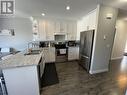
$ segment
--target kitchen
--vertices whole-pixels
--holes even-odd
[[[98,95],[108,93],[107,95],[109,95],[114,92],[121,93],[125,93],[126,86],[123,88],[121,92],[112,87],[113,91],[111,91],[103,87],[108,87],[115,84],[108,82],[108,77],[115,81],[114,77],[111,77],[110,74],[109,61],[111,57],[112,50],[115,33],[114,32],[118,13],[118,9],[116,8],[101,4],[99,5],[96,4],[96,1],[92,2],[96,5],[92,6],[84,6],[84,10],[87,7],[91,8],[85,13],[76,18],[69,12],[74,12],[73,7],[68,6],[69,2],[68,3],[62,12],[62,15],[56,13],[56,11],[52,12],[52,7],[50,5],[51,1],[56,7],[57,3],[61,5],[60,1],[55,4],[51,0],[48,9],[46,9],[41,4],[45,3],[46,5],[48,1],[39,1],[37,2],[33,1],[31,6],[33,6],[33,10],[28,7],[27,3],[20,1],[15,1],[16,5],[16,14],[15,12],[16,17],[4,17],[0,18],[0,30],[1,28],[0,42],[1,52],[10,52],[10,47],[13,54],[6,56],[2,57],[2,61],[0,61],[0,67],[2,70],[4,78],[1,79],[2,90],[4,90],[3,95],[61,95],[62,93],[68,95],[74,94],[77,95],[82,95],[90,93],[94,95]],[[84,44],[84,49],[81,47],[83,37],[86,42],[90,42],[88,38],[82,35],[90,35],[88,34],[84,34],[83,31],[90,33],[90,30],[94,32],[91,46],[91,50],[88,49],[89,44]],[[54,81],[55,75],[59,81],[54,84],[43,87],[39,86],[44,82],[40,79],[46,77],[45,81]],[[82,59],[83,55],[86,51],[91,53],[85,56],[86,59]],[[21,8],[20,3],[24,5],[26,9]],[[126,75],[124,75],[125,83],[126,85]],[[87,62],[89,66],[84,66]],[[102,83],[106,81],[108,85]],[[61,13],[62,8],[60,11],[57,9],[55,9]],[[68,18],[66,17],[69,13],[70,15]],[[81,0],[80,4],[85,1]],[[102,93],[100,89],[102,85]],[[26,14],[30,12],[30,15]],[[75,16],[78,11],[76,11]],[[92,89],[90,92],[90,87]],[[51,17],[50,13],[52,13]],[[95,73],[99,73],[99,75]],[[102,77],[104,80],[102,81]]]

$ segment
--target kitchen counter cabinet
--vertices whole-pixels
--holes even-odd
[[[55,62],[55,58],[56,60],[55,55],[55,47],[45,47],[44,50],[45,59],[45,63],[50,63]]]
[[[7,89],[8,95],[40,95],[40,78],[42,77],[44,70],[45,62],[44,58],[43,51],[39,54],[33,55],[24,55],[24,53],[23,52],[16,54],[9,58],[0,62],[0,69],[2,69],[3,74],[5,81]]]
[[[74,60],[78,60],[79,58],[79,47],[69,47],[68,50],[68,59],[69,61]]]
[[[4,69],[3,72],[4,77],[7,89],[8,95],[40,95],[40,90],[39,77],[38,70],[37,66],[26,66],[28,67],[24,67],[14,68]]]

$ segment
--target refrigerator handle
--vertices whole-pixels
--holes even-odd
[[[87,59],[89,59],[89,57],[84,55],[81,56]]]

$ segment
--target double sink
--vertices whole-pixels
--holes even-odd
[[[23,55],[37,55],[41,53],[43,51],[40,49],[33,49],[28,52]]]

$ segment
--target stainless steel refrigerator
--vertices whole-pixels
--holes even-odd
[[[94,35],[94,30],[88,30],[90,31],[85,31],[80,33],[80,52],[79,50],[80,54],[79,57],[80,55],[80,59],[79,64],[84,68],[88,71],[86,72],[89,72],[91,64],[91,60],[93,47]]]

